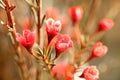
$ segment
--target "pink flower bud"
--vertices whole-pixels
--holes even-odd
[[[106,19],[102,19],[101,21],[100,19],[99,25],[99,29],[97,30],[102,31],[106,31],[110,29],[114,26],[114,22],[112,20]]]
[[[87,80],[98,80],[99,78],[99,72],[97,68],[95,67],[97,66],[90,66],[86,67],[83,71],[82,76],[83,77]]]
[[[74,7],[70,7],[68,11],[71,18],[74,23],[78,23],[81,19],[83,15],[83,9],[79,6],[72,6]]]
[[[105,56],[108,51],[108,50],[107,46],[103,45],[101,42],[97,42],[92,48],[92,56],[97,58],[101,58],[101,57]]]
[[[16,40],[21,43],[24,47],[28,49],[32,47],[35,41],[34,35],[35,37],[34,33],[27,29],[23,31],[23,36],[20,35],[22,34],[16,33]]]
[[[58,21],[55,21],[51,18],[50,18],[45,21],[46,31],[48,35],[48,36],[53,37],[58,34],[61,30],[62,26],[61,28],[61,23],[58,19]]]
[[[59,35],[57,38],[57,39],[55,43],[55,47],[57,55],[58,54],[65,51],[69,48],[73,46],[73,42],[72,41],[68,35]]]

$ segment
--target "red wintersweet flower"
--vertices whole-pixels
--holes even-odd
[[[97,66],[90,66],[86,67],[83,71],[82,76],[83,77],[87,80],[98,80],[99,78],[99,72],[97,68],[95,67]]]
[[[50,40],[56,35],[60,32],[62,27],[61,28],[61,23],[58,19],[58,21],[55,21],[51,18],[50,18],[45,21],[46,31],[48,35],[48,39]]]
[[[79,6],[72,6],[74,7],[70,7],[68,11],[69,14],[72,20],[75,24],[79,22],[81,19],[83,15],[83,9]]]
[[[110,29],[114,26],[114,22],[112,20],[108,19],[102,19],[101,21],[100,19],[99,26],[98,30],[101,31],[106,31]]]
[[[92,56],[97,58],[101,58],[101,57],[105,56],[108,51],[108,50],[107,46],[103,45],[101,42],[97,42],[92,48]]]
[[[23,36],[20,35],[22,34],[16,33],[16,40],[21,43],[24,47],[28,49],[32,47],[34,43],[35,40],[34,35],[35,37],[34,33],[27,29],[23,31]]]
[[[55,43],[55,47],[57,55],[60,55],[58,54],[67,50],[67,49],[73,46],[73,42],[72,41],[68,35],[59,35],[57,38],[57,39]]]

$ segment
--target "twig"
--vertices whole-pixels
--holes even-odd
[[[41,66],[42,65],[38,64],[36,76],[36,80],[39,80],[39,77],[41,73]]]
[[[16,32],[14,20],[12,14],[12,10],[16,7],[12,5],[10,5],[9,0],[5,0],[5,9],[7,16],[8,20],[8,24],[6,23],[4,24],[4,22],[2,22],[4,25],[6,25],[9,30],[9,31],[11,34],[11,36],[10,36],[12,40],[13,45],[14,43],[14,49],[15,47],[18,57],[18,62],[20,69],[22,73],[23,79],[25,80],[29,80],[29,77],[27,73],[28,69],[27,71],[27,67],[24,60],[22,53],[21,47],[16,40]]]
[[[16,39],[15,34],[16,33],[14,20],[13,21],[12,10],[16,7],[12,5],[11,6],[8,0],[5,0],[5,6],[6,4],[5,9],[7,16],[8,20],[8,24],[12,30],[11,32],[12,34],[13,40],[14,38],[14,43],[17,43]],[[15,47],[16,47],[16,46],[15,45]]]
[[[112,6],[110,6],[110,11],[109,9],[108,13],[106,13],[105,17],[112,19],[115,19],[118,14],[120,11],[120,6],[118,2],[117,1],[113,1],[112,4]]]
[[[8,19],[9,23],[9,26],[12,28],[14,28],[14,23],[12,14],[12,10],[16,7],[14,6],[10,6],[10,2],[9,4],[8,0],[5,0],[5,4],[6,4],[5,8]]]
[[[93,41],[91,42],[95,41],[95,42],[101,38],[105,33],[105,31],[100,31],[102,32],[98,31],[96,32],[91,35],[90,34],[89,41],[89,42]]]
[[[4,10],[6,6],[2,0],[0,0],[0,8],[1,6]]]
[[[58,36],[55,36],[50,42],[47,47],[46,50],[45,56],[47,60],[48,59],[50,57],[51,53],[49,53],[50,48],[54,45],[55,40],[56,42],[56,37]]]
[[[91,61],[94,57],[92,56],[90,56],[87,60],[80,64],[80,66],[82,66]]]
[[[82,34],[80,28],[79,30],[79,25],[78,24],[74,26],[74,31],[75,29],[74,33],[75,31],[75,35],[77,39],[77,40],[80,44],[81,46],[81,50],[83,47],[84,49],[86,45],[85,44],[82,39]]]
[[[33,1],[27,0],[25,0],[30,6],[36,9],[37,7],[38,6],[34,5],[35,4],[31,2]]]
[[[19,60],[18,63],[20,67],[22,73],[23,79],[24,80],[29,80],[29,77],[27,73],[28,72],[27,67],[24,60],[22,53],[21,47],[19,46],[17,50]]]
[[[46,17],[46,15],[44,15],[41,22],[41,28],[43,25],[44,21]]]
[[[38,37],[37,43],[40,44],[40,33],[41,23],[40,25],[41,21],[40,18],[41,20],[41,12],[42,4],[42,0],[36,0],[37,2],[38,7],[37,10],[37,21],[38,19],[37,23],[38,21],[37,26],[37,39]]]
[[[85,30],[87,34],[91,34],[92,32],[93,31],[95,31],[93,29],[95,28],[93,28],[95,23],[96,18],[94,17],[97,15],[95,15],[100,5],[101,1],[102,0],[92,0],[92,2],[90,10],[88,17],[88,18],[85,24],[86,24],[85,29]],[[92,30],[91,30],[91,29],[92,29]]]

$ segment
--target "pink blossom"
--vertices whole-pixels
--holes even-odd
[[[52,70],[53,77],[54,76],[56,76],[58,78],[66,78],[63,80],[73,80],[73,70],[69,63],[67,62],[60,62],[54,66]]]
[[[52,72],[52,74],[57,76],[58,78],[63,77],[66,75],[67,71],[67,69],[69,65],[67,62],[61,62],[57,64],[53,67]]]
[[[27,29],[23,31],[23,37],[21,34],[17,33],[16,34],[16,40],[22,44],[22,45],[28,49],[32,47],[35,41],[34,35],[35,37],[34,33]]]
[[[55,47],[57,54],[58,54],[65,51],[69,48],[73,46],[73,42],[72,41],[68,35],[59,35],[57,38],[56,42],[55,43]]]
[[[83,9],[79,6],[72,6],[74,7],[70,7],[68,11],[69,14],[71,18],[74,23],[78,23],[81,19],[83,15]]]
[[[105,56],[108,51],[108,50],[107,46],[103,45],[101,42],[97,42],[92,48],[92,56],[97,58],[101,58],[101,57]]]
[[[101,21],[100,19],[99,25],[99,29],[97,30],[102,31],[106,31],[110,29],[114,26],[114,22],[112,20],[108,19],[102,19]]]
[[[58,34],[61,30],[62,26],[61,28],[61,23],[58,19],[58,21],[55,21],[51,18],[50,18],[45,21],[46,31],[48,35],[48,36],[53,37]]]
[[[73,77],[74,76],[67,76],[65,80],[74,80]]]
[[[99,78],[99,72],[97,68],[95,67],[97,66],[90,66],[86,67],[83,71],[82,76],[87,80],[98,80]]]

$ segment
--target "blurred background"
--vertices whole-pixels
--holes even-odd
[[[114,27],[110,30],[106,32],[104,36],[100,39],[104,44],[108,46],[109,50],[108,54],[103,58],[99,59],[95,59],[89,63],[92,65],[97,65],[97,66],[100,71],[100,80],[120,80],[120,25],[120,0],[43,0],[42,5],[42,15],[44,15],[46,8],[51,7],[55,7],[59,9],[60,14],[68,18],[67,9],[71,6],[79,5],[82,7],[83,7],[84,12],[84,16],[82,20],[80,25],[83,27],[88,27],[88,33],[91,34],[97,27],[97,25],[98,21],[102,18],[108,18],[112,19],[115,23]],[[8,36],[9,35],[8,32],[7,28],[3,26],[0,23],[0,80],[20,80],[20,75],[18,66],[14,59],[14,56],[13,56],[15,53],[12,46],[11,42]],[[24,22],[26,18],[31,17],[30,7],[28,5],[24,0],[10,0],[12,4],[15,4],[16,6],[16,7],[13,11],[14,19],[16,24],[16,28],[18,32],[22,32],[21,31],[23,28],[23,22]],[[0,21],[5,21],[7,20],[5,12],[1,7],[0,9]],[[32,21],[31,24],[34,24]],[[94,28],[95,26],[96,28]]]

